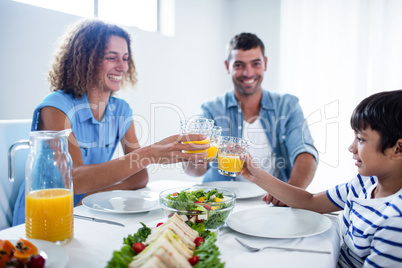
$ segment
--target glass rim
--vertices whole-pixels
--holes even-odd
[[[170,202],[181,203],[185,203],[192,204],[194,203],[184,202],[185,201],[172,200],[165,198],[169,195],[175,193],[173,192],[188,191],[193,191],[201,189],[207,190],[205,191],[216,189],[224,195],[227,199],[223,201],[224,200],[217,202],[207,202],[210,204],[215,203],[213,204],[218,204],[227,203],[232,201],[237,198],[236,197],[236,193],[233,191],[229,189],[218,187],[205,186],[197,185],[199,186],[196,185],[189,187],[177,187],[166,189],[160,192],[159,197],[160,200],[166,200]]]
[[[65,130],[57,131],[51,130],[47,130],[31,131],[29,134],[31,138],[39,138],[52,139],[56,138],[67,137],[71,134],[72,130],[73,129],[63,129]]]
[[[223,140],[221,141],[231,141],[236,143],[240,142],[244,143],[249,144],[249,141],[243,138],[231,136],[221,136],[219,137]]]
[[[189,118],[185,118],[180,120],[180,122],[191,123],[200,123],[200,121],[204,121],[210,123],[214,124],[212,123],[216,122],[212,119],[211,119],[204,117],[191,117]]]

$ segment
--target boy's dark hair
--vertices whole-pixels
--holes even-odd
[[[240,33],[232,38],[228,44],[226,48],[227,57],[227,61],[230,61],[231,55],[231,51],[236,49],[247,50],[255,48],[260,47],[263,56],[265,57],[265,48],[263,43],[255,34],[249,33]]]
[[[390,91],[377,93],[370,96],[361,101],[354,111],[351,117],[351,126],[354,131],[363,130],[369,127],[373,130],[379,132],[380,136],[379,149],[383,154],[386,148],[394,146],[398,139],[402,138],[402,90],[396,90],[394,91]]]

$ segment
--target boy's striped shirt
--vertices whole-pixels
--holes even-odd
[[[377,186],[377,177],[365,177],[358,175],[357,177],[346,183],[327,190],[327,196],[334,204],[344,210],[341,226],[341,233],[343,238],[339,260],[339,264],[343,267],[402,267],[402,189],[390,196],[382,198],[371,198],[371,194]]]

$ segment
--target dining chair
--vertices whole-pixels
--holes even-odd
[[[24,149],[15,151],[14,164],[15,166],[14,181],[9,181],[8,164],[9,166],[8,157],[8,152],[10,147],[16,142],[20,140],[29,140],[29,135],[31,127],[31,119],[17,119],[15,120],[0,120],[0,186],[1,184],[0,193],[0,230],[10,227],[12,224],[14,206],[19,190],[21,184],[25,178],[25,164],[29,151],[30,150]]]

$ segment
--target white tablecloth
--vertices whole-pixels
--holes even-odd
[[[228,227],[222,227],[218,234],[218,246],[221,252],[221,259],[226,263],[226,267],[276,267],[336,267],[340,245],[338,216],[327,215],[333,222],[332,228],[321,234],[304,238],[280,239],[257,238],[241,234],[232,230]],[[91,210],[83,206],[79,206],[74,209],[75,214],[116,221],[124,224],[124,227],[78,219],[74,220],[74,239],[67,244],[62,246],[70,257],[67,267],[105,267],[114,250],[119,250],[122,245],[123,238],[136,232],[141,226],[140,222],[144,223],[149,227],[154,227],[157,223],[166,221],[165,215],[161,209],[143,213],[133,214],[126,214],[104,213]],[[330,251],[331,254],[304,253],[270,249],[255,253],[248,252],[234,240],[235,236],[254,246],[272,245],[279,246],[287,246]],[[178,186],[190,186],[195,183],[179,181],[156,181],[148,184],[147,190],[160,192],[161,190]],[[22,225],[0,231],[0,239],[12,239],[25,237],[25,226]],[[266,206],[259,197],[237,201],[234,211],[238,211],[253,206]]]

